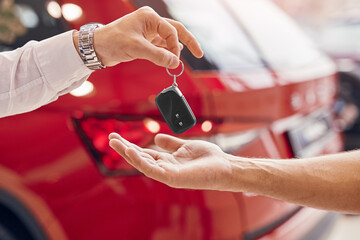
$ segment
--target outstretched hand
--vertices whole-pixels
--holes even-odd
[[[231,167],[230,160],[227,155],[216,145],[208,142],[197,140],[183,140],[169,135],[159,134],[155,137],[155,144],[168,152],[162,152],[151,149],[145,149],[129,142],[116,133],[112,133],[108,136],[110,140],[109,144],[115,150],[130,164],[147,176],[175,188],[205,189],[220,190],[229,190],[231,175]]]

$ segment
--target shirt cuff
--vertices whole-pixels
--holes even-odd
[[[79,81],[83,82],[92,72],[83,62],[78,54],[73,42],[73,31],[70,31],[63,33],[39,42],[35,47],[35,51],[37,60],[37,64],[42,75],[51,88],[58,92],[62,92],[66,89],[71,90],[70,86],[79,85]]]

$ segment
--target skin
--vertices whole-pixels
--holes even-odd
[[[359,151],[346,152],[318,157],[299,159],[253,159],[238,157],[224,153],[218,146],[208,142],[197,140],[183,140],[169,135],[159,134],[155,136],[155,144],[164,150],[164,152],[141,148],[129,142],[116,133],[110,133],[109,138],[109,145],[133,166],[147,176],[175,188],[182,188],[242,192],[250,192],[297,204],[326,210],[357,214],[360,213],[360,170]]]
[[[203,54],[199,44],[193,35],[180,23],[171,19],[160,17],[151,7],[143,7],[102,27],[96,29],[94,33],[94,48],[97,55],[103,65],[110,67],[118,64],[122,62],[126,62],[138,59],[145,59],[150,61],[157,65],[173,69],[179,65],[179,56],[183,46],[179,41],[186,45],[195,57],[201,58]],[[80,57],[78,42],[78,32],[74,30],[73,37],[73,41]]]

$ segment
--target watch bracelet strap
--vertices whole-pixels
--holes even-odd
[[[88,68],[92,70],[96,70],[105,68],[105,67],[100,61],[96,54],[94,47],[94,33],[95,29],[103,25],[101,24],[89,24],[81,27],[79,33],[79,49],[81,57],[84,63]]]

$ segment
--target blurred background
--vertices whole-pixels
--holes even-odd
[[[360,83],[360,0],[330,0],[324,1],[320,0],[316,1],[306,0],[273,0],[276,4],[291,16],[315,42],[319,48],[329,55],[333,59],[337,65],[339,73],[339,97],[336,103],[335,108],[339,116],[339,125],[345,133],[345,149],[350,150],[359,148],[360,143],[359,132],[359,115],[360,99],[359,95]]]
[[[277,5],[291,16],[315,42],[318,46],[334,60],[337,65],[339,73],[339,95],[335,107],[339,117],[339,124],[344,132],[346,150],[358,149],[360,145],[359,122],[360,92],[360,0],[273,0]],[[338,219],[329,235],[328,240],[357,239],[360,234],[360,216],[343,215]]]

